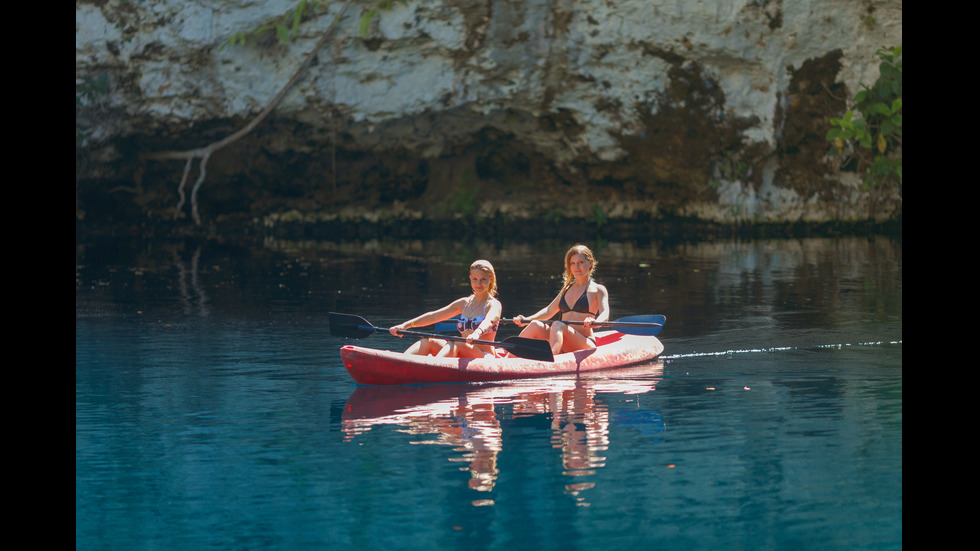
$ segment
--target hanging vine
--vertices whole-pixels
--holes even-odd
[[[328,41],[340,20],[344,17],[353,0],[347,0],[334,18],[317,43],[285,85],[261,112],[244,127],[231,135],[202,147],[184,151],[165,151],[146,154],[142,158],[152,160],[185,160],[185,166],[178,190],[179,200],[175,210],[174,219],[178,218],[186,202],[186,186],[195,159],[200,159],[198,175],[190,194],[191,214],[196,224],[200,225],[201,221],[198,209],[197,194],[206,177],[206,170],[208,161],[214,152],[245,136],[261,123],[276,107],[291,88],[295,85],[310,66],[320,50]],[[272,25],[281,40],[295,35],[295,30],[308,4],[303,0],[297,7],[287,15],[292,22],[292,31],[285,28],[281,22]],[[246,37],[254,35],[248,33],[234,36],[227,44],[240,42],[244,45]],[[270,30],[264,26],[259,28],[263,32]]]

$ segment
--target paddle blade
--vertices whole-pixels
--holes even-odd
[[[329,314],[329,327],[331,336],[360,339],[374,334],[378,329],[362,318],[355,315],[336,313]]]
[[[437,332],[453,332],[457,330],[457,321],[444,321],[442,322],[437,322],[434,326],[434,330]]]
[[[540,361],[554,362],[554,358],[549,341],[542,339],[534,339],[519,337],[510,337],[500,342],[504,348],[513,355],[524,358]]]
[[[607,325],[619,332],[625,334],[641,336],[655,336],[661,332],[666,321],[666,317],[662,315],[635,315],[625,317],[609,323]]]

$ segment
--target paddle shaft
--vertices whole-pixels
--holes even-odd
[[[472,343],[510,349],[512,354],[525,358],[549,361],[555,361],[548,340],[510,337],[501,342],[473,339]],[[332,335],[350,338],[363,338],[378,332],[390,332],[391,329],[377,328],[361,317],[348,314],[330,313],[330,330]],[[401,330],[397,334],[423,338],[432,338],[450,341],[467,342],[467,337]]]
[[[398,331],[397,333],[401,335],[418,337],[423,338],[434,338],[451,341],[462,342],[467,342],[467,338],[441,334],[409,331]],[[511,347],[519,346],[520,345],[510,343],[493,341],[479,340],[471,340],[475,344],[482,344],[494,346]],[[386,329],[371,327],[377,332],[390,332],[390,329]]]
[[[663,327],[663,323],[627,321],[605,321],[601,322],[595,321],[591,323],[593,327],[645,327],[650,328]],[[584,325],[585,321],[557,320],[539,320],[525,319],[524,322],[528,323],[532,321],[539,321],[551,323],[555,321],[559,321],[566,324],[575,325]],[[455,328],[455,322],[440,322],[436,324],[437,330],[443,330],[447,331],[451,330],[450,324]],[[513,318],[501,318],[500,322],[509,322],[514,321]]]
[[[662,327],[663,323],[641,322],[631,322],[605,321],[603,322],[595,321],[590,325],[597,327]],[[576,325],[584,325],[585,321],[557,320],[553,320],[555,321],[567,324]],[[524,320],[525,322],[534,321],[551,321],[549,320]],[[503,321],[514,321],[510,319],[502,320]]]

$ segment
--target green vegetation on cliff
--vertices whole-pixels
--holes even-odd
[[[853,108],[844,113],[842,117],[829,119],[832,127],[826,134],[826,139],[831,145],[832,153],[842,168],[850,166],[864,175],[864,188],[873,195],[886,185],[893,183],[901,186],[902,178],[902,45],[890,48],[883,48],[875,52],[881,60],[879,77],[871,87],[864,86],[856,95]]]

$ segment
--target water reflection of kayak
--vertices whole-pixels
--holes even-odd
[[[344,422],[375,424],[396,423],[401,420],[422,415],[448,415],[462,404],[485,403],[500,405],[524,400],[527,396],[569,391],[583,388],[595,393],[641,394],[653,391],[663,372],[663,362],[658,360],[624,368],[605,370],[583,377],[576,375],[566,375],[473,385],[462,385],[454,383],[390,386],[358,386],[347,400],[342,417]]]
[[[624,367],[650,361],[663,352],[664,346],[656,337],[628,335],[614,331],[596,332],[598,348],[556,355],[553,362],[549,362],[510,357],[506,358],[440,358],[410,355],[404,353],[366,348],[350,345],[341,348],[341,356],[344,365],[356,382],[363,385],[398,385],[432,383],[498,381],[569,374],[579,374]]]
[[[358,386],[347,400],[342,415],[343,431],[349,439],[382,424],[409,427],[437,423],[439,419],[456,419],[472,417],[474,411],[487,411],[491,417],[496,417],[493,411],[494,406],[513,405],[515,412],[532,413],[544,413],[557,408],[570,415],[586,415],[595,409],[594,396],[605,393],[636,395],[653,391],[663,372],[663,361],[657,360],[643,364],[581,375],[567,375],[471,385],[449,383],[391,386]],[[470,419],[469,426],[479,426]]]

